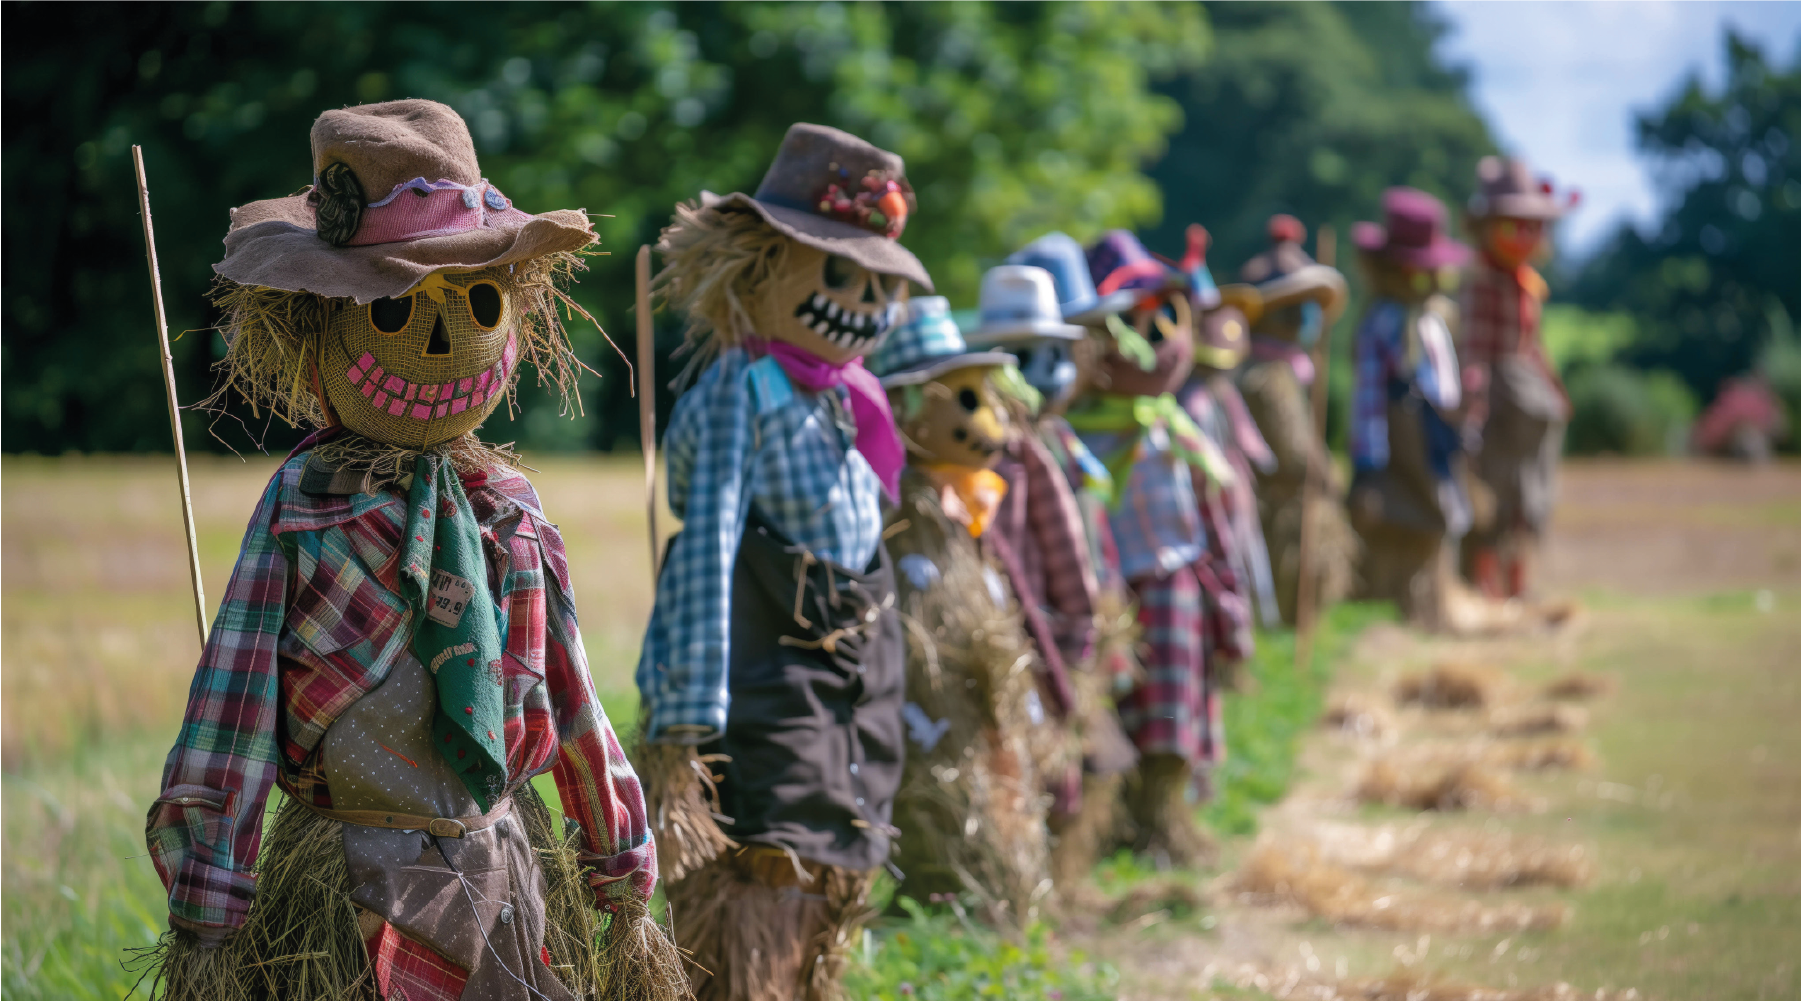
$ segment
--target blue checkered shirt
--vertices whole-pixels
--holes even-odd
[[[815,394],[795,388],[773,357],[752,362],[741,348],[723,351],[676,404],[665,439],[670,509],[684,524],[666,555],[636,677],[648,715],[648,737],[658,740],[675,726],[705,728],[679,737],[695,740],[724,730],[728,706],[732,574],[745,522],[752,502],[789,539],[820,557],[861,572],[876,556],[883,528],[881,483],[854,443],[856,430],[843,388]]]
[[[1176,569],[1199,561],[1208,550],[1190,465],[1172,450],[1167,424],[1162,422],[1143,432],[1082,433],[1079,438],[1091,451],[1100,456],[1112,455],[1132,437],[1139,437],[1138,452],[1126,483],[1114,487],[1125,492],[1107,513],[1117,549],[1121,575],[1128,581],[1165,577]]]
[[[1441,412],[1456,409],[1461,401],[1461,385],[1455,349],[1443,321],[1429,310],[1413,310],[1394,300],[1376,300],[1358,329],[1353,347],[1354,379],[1350,450],[1355,470],[1377,470],[1385,468],[1389,460],[1388,405],[1391,395],[1416,388],[1422,397]]]

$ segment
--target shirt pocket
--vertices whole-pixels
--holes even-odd
[[[346,534],[334,527],[300,542],[313,550],[301,565],[311,565],[311,573],[298,584],[284,623],[287,636],[321,657],[350,651],[367,666],[388,660],[396,639],[406,636],[411,611],[402,598],[376,576],[358,556]]]
[[[179,784],[170,787],[154,801],[151,828],[159,834],[159,840],[168,841],[170,833],[181,832],[173,839],[184,845],[201,861],[211,863],[222,859],[228,865],[231,858],[230,840],[234,824],[229,809],[234,798],[231,792],[196,784]]]

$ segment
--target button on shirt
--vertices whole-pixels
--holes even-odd
[[[842,387],[815,394],[795,388],[773,357],[754,360],[740,347],[724,351],[677,402],[665,440],[671,511],[684,522],[665,559],[636,677],[649,713],[648,736],[658,739],[672,727],[693,727],[695,736],[722,732],[728,711],[732,572],[749,508],[752,503],[788,538],[817,557],[860,571],[876,557],[883,528],[880,479],[855,446],[856,428]]]

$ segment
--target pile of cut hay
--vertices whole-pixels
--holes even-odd
[[[1372,828],[1349,824],[1322,824],[1313,831],[1314,843],[1326,861],[1364,870],[1394,873],[1427,882],[1473,890],[1484,890],[1537,885],[1564,887],[1584,885],[1594,876],[1593,853],[1581,845],[1559,845],[1502,831],[1439,829],[1422,821],[1400,826],[1388,825]]]
[[[1287,903],[1332,923],[1390,930],[1483,932],[1538,930],[1559,927],[1568,917],[1568,908],[1558,903],[1535,905],[1513,902],[1491,904],[1415,891],[1400,892],[1381,887],[1362,876],[1326,860],[1315,846],[1263,839],[1233,878],[1232,887],[1256,903]]]
[[[1416,703],[1428,709],[1480,709],[1496,705],[1508,691],[1509,679],[1504,673],[1491,667],[1454,661],[1447,661],[1433,665],[1427,672],[1405,676],[1394,685],[1393,698],[1399,704]]]
[[[1397,734],[1397,722],[1394,713],[1383,699],[1378,696],[1356,693],[1345,693],[1333,697],[1322,720],[1323,725],[1361,739],[1385,743]]]

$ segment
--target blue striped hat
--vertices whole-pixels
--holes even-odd
[[[952,370],[969,367],[990,367],[1016,364],[1013,354],[996,351],[970,351],[956,323],[951,318],[948,299],[940,296],[927,296],[910,299],[905,322],[891,332],[866,365],[886,388],[922,384]]]

